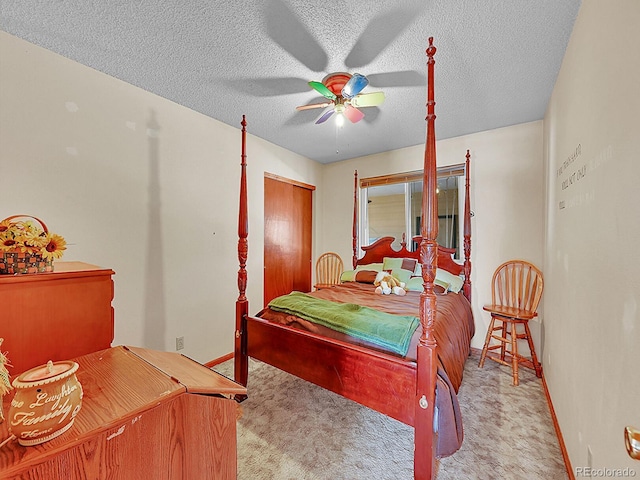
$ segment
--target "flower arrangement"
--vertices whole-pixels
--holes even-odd
[[[45,224],[37,218],[24,215],[15,215],[0,221],[0,253],[2,257],[0,261],[0,273],[34,273],[52,270],[51,266],[54,259],[61,258],[66,248],[66,241],[62,236],[49,232]]]
[[[18,249],[22,252],[40,254],[43,258],[51,260],[61,258],[66,247],[66,241],[62,236],[46,231],[31,221],[13,221],[9,219],[5,219],[0,224],[0,250],[6,252]]]

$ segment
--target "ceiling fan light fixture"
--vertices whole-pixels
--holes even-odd
[[[363,119],[365,115],[358,107],[365,107],[378,106],[384,102],[385,96],[383,92],[360,93],[370,83],[364,75],[357,73],[351,74],[343,72],[335,72],[325,76],[321,82],[312,81],[308,82],[309,86],[328,100],[324,102],[295,107],[298,111],[303,110],[328,107],[316,121],[316,124],[324,123],[331,115],[336,114],[336,123],[341,127],[345,117],[352,123],[357,123]]]

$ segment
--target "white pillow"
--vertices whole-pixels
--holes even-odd
[[[435,283],[440,285],[444,287],[445,284],[448,285],[448,290],[455,293],[459,293],[463,285],[463,278],[457,275],[455,275],[441,268],[436,268],[436,274]],[[421,277],[422,275],[422,264],[418,263],[416,267],[416,271],[414,276]]]
[[[436,273],[436,280],[450,284],[449,285],[449,291],[456,293],[459,293],[463,285],[463,279],[459,276],[451,273],[443,269],[437,268]]]

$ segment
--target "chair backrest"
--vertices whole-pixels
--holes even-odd
[[[328,252],[323,254],[317,259],[315,267],[316,269],[316,284],[327,285],[334,285],[340,283],[340,278],[343,272],[343,262],[341,258],[338,254],[332,252]]]
[[[499,266],[494,273],[492,281],[492,304],[513,307],[530,312],[536,312],[543,290],[543,276],[541,271],[535,266],[527,261],[519,260],[510,260]]]

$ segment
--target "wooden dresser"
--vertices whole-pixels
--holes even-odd
[[[12,366],[9,371],[13,377],[26,370],[45,363],[49,360],[57,361],[68,359],[110,347],[114,337],[114,318],[112,304],[114,290],[111,270],[80,262],[57,262],[53,263],[55,272],[18,275],[0,275],[0,338],[5,338],[0,350],[7,353]]]
[[[246,395],[246,388],[179,354],[119,346],[75,358],[79,366],[77,377],[84,391],[82,406],[71,428],[60,436],[37,446],[23,447],[14,439],[0,449],[0,478],[9,480],[26,479],[151,479],[158,480],[235,479],[237,474],[236,423],[238,404],[232,399],[234,395]],[[0,427],[0,440],[8,438],[7,419]],[[6,417],[13,392],[5,397],[4,404]]]

